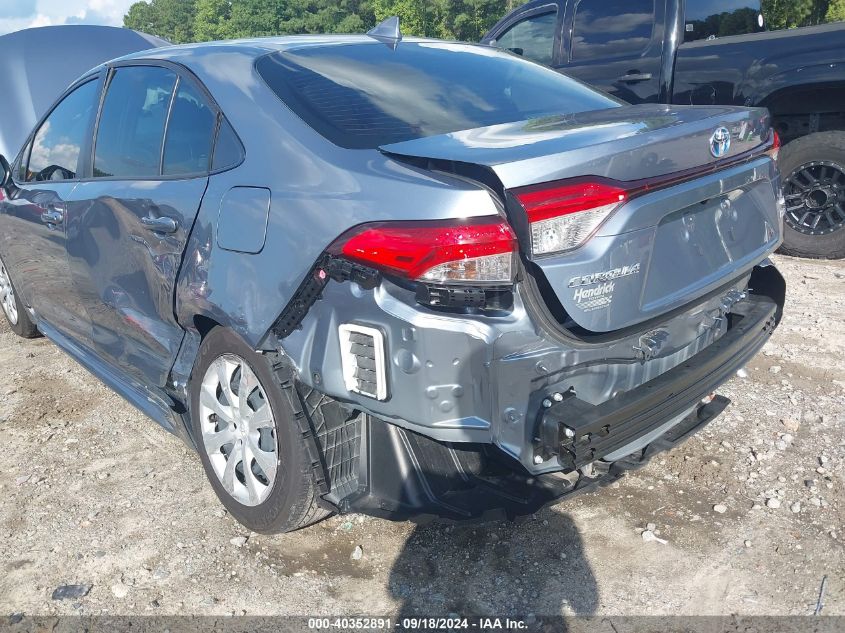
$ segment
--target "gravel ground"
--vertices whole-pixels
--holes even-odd
[[[824,613],[845,615],[845,262],[807,262],[782,257],[777,260],[789,283],[786,318],[771,342],[749,365],[747,379],[735,378],[720,391],[734,401],[725,414],[700,434],[609,488],[565,502],[519,522],[456,527],[387,522],[357,515],[337,517],[293,534],[270,537],[246,533],[219,505],[194,454],[99,383],[47,341],[20,341],[4,326],[0,327],[0,428],[3,450],[0,484],[0,613],[53,614],[393,614],[444,615],[448,613],[581,614],[809,614],[815,608],[823,576],[828,578]],[[54,589],[84,584],[77,597],[53,600]]]

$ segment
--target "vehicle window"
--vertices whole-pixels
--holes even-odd
[[[579,61],[636,55],[644,51],[651,40],[654,22],[654,0],[580,0],[575,11],[570,60]]]
[[[531,16],[513,25],[497,39],[495,45],[500,48],[508,50],[543,64],[552,64],[553,58],[554,44],[557,20],[556,10],[545,14]]]
[[[78,87],[61,101],[45,120],[33,138],[28,164],[25,156],[21,163],[27,165],[22,180],[29,181],[66,180],[75,178],[79,165],[80,154],[89,132],[91,120],[97,104],[98,90],[98,81],[92,80]]]
[[[94,177],[115,176],[129,178],[160,176],[160,156],[166,118],[176,78],[175,73],[164,68],[135,66],[117,69],[109,85],[100,118],[95,147],[94,166]]]
[[[184,79],[180,81],[167,126],[162,174],[169,175],[194,174],[208,171],[216,120],[216,114],[196,87],[190,81]]]
[[[240,142],[232,127],[224,117],[221,122],[215,147],[212,168],[214,172],[234,166],[241,162],[243,155],[243,150]]]
[[[299,48],[270,54],[258,60],[256,67],[263,79],[290,109],[315,130],[335,144],[349,148],[375,148],[385,144],[508,122],[617,107],[619,102],[549,68],[490,47],[441,42],[403,42],[394,50],[374,41],[366,44],[337,44]]]
[[[685,24],[684,41],[688,42],[697,40],[744,34],[760,31],[763,27],[760,0],[688,0],[685,4]]]

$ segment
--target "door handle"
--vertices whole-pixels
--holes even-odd
[[[168,234],[174,233],[178,230],[179,226],[175,219],[165,216],[155,218],[149,217],[141,217],[141,224],[147,229],[155,233]]]
[[[629,73],[622,76],[618,78],[618,81],[624,83],[635,83],[640,82],[647,81],[652,79],[652,74],[650,73],[629,72]]]
[[[63,211],[52,206],[48,206],[47,210],[41,214],[40,218],[43,223],[50,225],[57,225],[63,222],[64,218],[64,214]]]

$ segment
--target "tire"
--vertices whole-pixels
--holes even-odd
[[[782,178],[787,206],[787,213],[784,223],[784,241],[780,251],[785,254],[805,258],[838,259],[845,257],[845,218],[836,210],[831,211],[828,219],[821,210],[816,214],[818,204],[829,205],[838,204],[845,214],[845,132],[831,131],[811,134],[791,142],[781,148],[778,163]],[[815,188],[822,189],[819,195],[824,198],[824,202],[808,200]],[[821,215],[819,227],[815,229],[809,226],[817,215]],[[816,185],[809,184],[812,178],[819,178]],[[822,182],[829,182],[830,186],[822,188]],[[809,218],[802,224],[800,219],[804,216]],[[835,226],[830,226],[830,217],[835,221]]]
[[[0,302],[3,314],[12,331],[20,337],[28,339],[36,338],[40,336],[37,328],[30,318],[29,314],[14,286],[10,274],[0,259]]]
[[[191,411],[191,426],[204,469],[218,498],[237,521],[254,532],[269,534],[293,531],[319,521],[330,514],[318,504],[318,490],[304,434],[300,430],[296,413],[303,410],[290,398],[298,398],[291,381],[282,384],[268,359],[254,351],[230,330],[219,327],[211,331],[201,344],[190,381]],[[227,395],[220,376],[229,381],[229,395],[239,405],[226,407]],[[243,409],[240,392],[250,392]],[[249,474],[244,470],[249,461]]]

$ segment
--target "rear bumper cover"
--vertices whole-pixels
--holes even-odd
[[[773,299],[763,296],[752,296],[735,306],[730,318],[735,322],[726,334],[686,362],[631,390],[598,405],[585,402],[573,394],[564,394],[561,401],[541,410],[534,453],[545,461],[555,455],[561,467],[568,469],[579,468],[618,450],[687,410],[722,384],[758,352],[776,328],[779,307]]]
[[[644,465],[655,453],[672,448],[721,414],[729,400],[718,396],[705,405],[701,399],[718,388],[764,346],[780,319],[785,295],[784,281],[775,268],[767,265],[754,272],[748,297],[734,305],[727,317],[727,331],[715,341],[679,365],[634,388],[594,406],[572,394],[547,408],[538,403],[548,391],[545,386],[537,390],[534,422],[525,425],[532,435],[534,456],[542,462],[542,472],[533,471],[495,443],[453,442],[438,440],[366,414],[328,424],[329,445],[322,446],[326,503],[341,512],[355,511],[398,520],[439,517],[449,520],[482,519],[529,514],[563,497],[613,481],[626,471]],[[336,481],[332,473],[343,471],[344,475]]]

